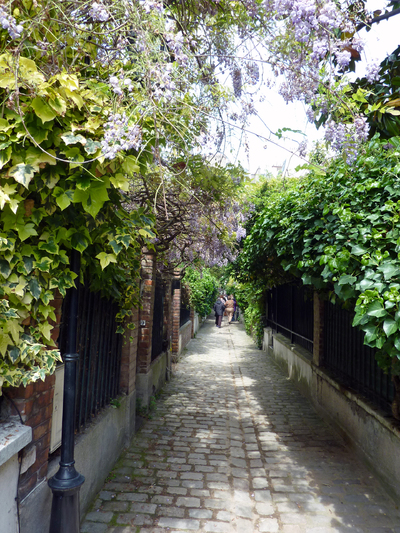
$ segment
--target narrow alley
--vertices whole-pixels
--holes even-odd
[[[81,533],[181,533],[186,532],[239,533],[320,533],[337,532],[400,533],[400,512],[378,482],[326,423],[316,414],[312,406],[296,389],[266,353],[257,349],[240,324],[228,325],[225,318],[220,330],[208,319],[180,359],[173,378],[164,388],[156,409],[135,436],[128,450],[123,454],[82,523]]]

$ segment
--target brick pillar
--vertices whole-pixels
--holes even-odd
[[[155,256],[152,252],[145,251],[142,260],[142,264],[141,275],[143,287],[142,298],[142,307],[139,314],[138,358],[138,372],[146,374],[150,370],[151,360],[152,336],[153,315],[155,291],[156,279],[156,265]]]
[[[324,312],[325,302],[321,299],[316,291],[314,291],[314,318],[313,357],[313,361],[316,366],[323,366],[324,350]]]
[[[177,355],[179,351],[179,340],[180,318],[181,296],[181,288],[177,289],[174,289],[172,297],[172,345],[171,350],[173,354]],[[180,277],[178,275],[176,278]]]
[[[122,392],[128,395],[132,393],[135,389],[136,383],[136,364],[138,348],[139,328],[139,309],[132,309],[132,316],[129,318],[128,323],[134,325],[133,329],[126,327],[122,349],[121,360],[120,386]]]
[[[4,390],[6,397],[12,399],[11,406],[11,415],[18,415],[17,408],[25,424],[32,427],[32,442],[23,450],[23,460],[18,492],[21,499],[25,498],[35,487],[41,481],[46,478],[47,472],[50,443],[55,377],[54,373],[52,376],[47,376],[45,381],[40,381],[16,388],[8,388]]]

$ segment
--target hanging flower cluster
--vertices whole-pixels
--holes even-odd
[[[140,127],[136,124],[132,126],[129,124],[129,120],[125,113],[121,114],[117,113],[110,116],[104,127],[104,137],[101,143],[101,148],[102,152],[107,159],[114,159],[120,151],[139,150],[142,140],[142,133]]]

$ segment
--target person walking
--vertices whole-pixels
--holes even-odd
[[[228,299],[225,304],[225,308],[227,312],[228,319],[228,323],[230,324],[232,320],[234,312],[234,302],[233,297],[231,294],[228,298]]]
[[[225,310],[225,305],[222,296],[220,296],[217,301],[214,305],[214,309],[216,322],[216,326],[220,328],[221,328],[222,320],[223,315]]]

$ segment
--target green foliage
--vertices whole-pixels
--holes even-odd
[[[31,59],[20,57],[18,63],[10,53],[0,56],[1,93],[5,102],[8,92],[18,84],[19,96],[18,106],[11,102],[3,105],[0,131],[2,152],[0,182],[0,290],[2,327],[0,341],[0,384],[18,386],[52,372],[59,357],[57,349],[46,350],[45,346],[55,346],[50,334],[56,319],[52,303],[57,290],[63,297],[75,281],[75,274],[68,268],[71,249],[79,250],[82,260],[81,276],[91,278],[92,288],[119,301],[121,312],[119,317],[122,322],[138,299],[135,280],[139,272],[141,247],[144,243],[151,247],[150,241],[155,235],[152,231],[152,220],[143,208],[128,213],[124,208],[124,190],[128,189],[129,171],[121,171],[121,160],[105,161],[98,150],[104,130],[99,126],[105,122],[111,101],[100,82],[81,82],[77,76],[63,72],[47,78]]]
[[[236,300],[244,319],[246,333],[251,336],[258,347],[262,347],[264,323],[262,319],[265,314],[265,302],[264,298],[267,288],[263,280],[243,283],[230,281],[227,286],[227,290],[229,294],[234,294]]]
[[[208,316],[212,309],[218,295],[218,280],[211,274],[209,269],[204,268],[200,271],[194,268],[188,268],[183,279],[183,283],[187,285],[189,289],[189,298],[190,306],[202,317]]]
[[[400,373],[400,235],[399,231],[400,203],[400,167],[399,163],[400,138],[392,138],[389,146],[375,137],[369,142],[353,167],[349,167],[340,159],[333,160],[322,175],[320,171],[311,171],[307,177],[291,184],[290,188],[266,199],[265,207],[257,218],[250,236],[246,239],[243,253],[239,261],[243,279],[253,279],[257,276],[272,286],[291,276],[301,277],[304,284],[310,284],[329,293],[332,301],[340,301],[355,311],[354,326],[360,327],[365,333],[365,344],[378,349],[377,359],[380,366],[396,375]]]

